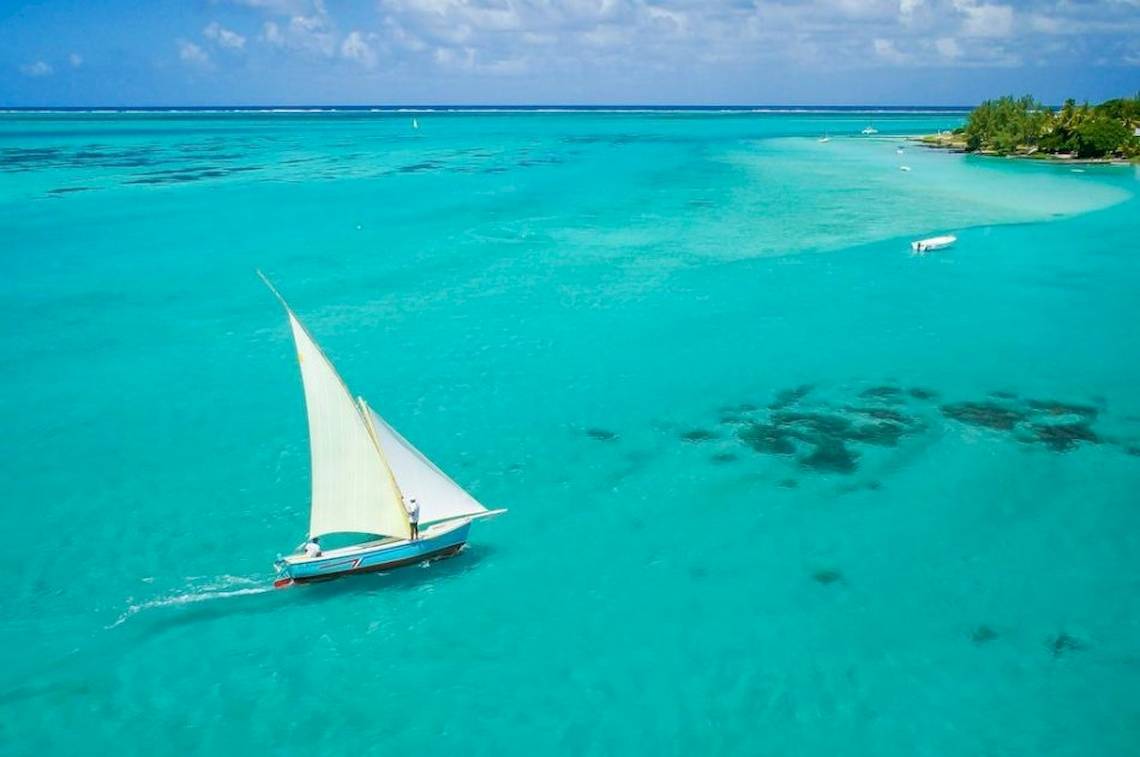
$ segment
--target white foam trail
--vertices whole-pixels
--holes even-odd
[[[222,580],[204,588],[199,591],[186,592],[129,605],[126,611],[113,623],[105,628],[109,630],[117,627],[136,614],[148,609],[177,606],[222,599],[266,593],[274,590],[273,584],[265,584],[262,579],[225,576]],[[243,584],[244,588],[228,589],[224,587]]]

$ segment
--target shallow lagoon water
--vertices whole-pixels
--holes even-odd
[[[899,137],[954,125],[957,114],[876,116],[877,139],[857,136],[867,117],[847,114],[513,114],[420,115],[358,114],[9,115],[0,116],[0,316],[3,509],[13,533],[44,556],[15,561],[0,637],[0,742],[6,750],[238,751],[271,744],[278,753],[365,749],[500,753],[1130,754],[1140,739],[1134,693],[1139,682],[1140,368],[1137,176],[1133,168],[1034,165],[898,147]],[[304,537],[308,457],[299,382],[282,313],[252,273],[259,266],[273,278],[358,392],[484,502],[512,512],[480,527],[461,556],[425,567],[284,592],[265,591],[273,557]],[[907,431],[888,445],[775,416],[782,411],[866,423],[858,408],[900,413]],[[1033,424],[1080,422],[1057,404],[1096,408],[1089,438],[1055,448],[1035,437]],[[797,429],[790,453],[758,452],[741,433],[753,421]],[[959,235],[955,249],[913,258],[909,240],[941,231]],[[955,412],[960,403],[1003,407],[1021,419],[1005,428],[983,412]],[[847,448],[851,465],[812,465],[813,452]]]

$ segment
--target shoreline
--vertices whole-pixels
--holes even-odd
[[[965,141],[961,136],[951,133],[939,133],[907,137],[908,141],[930,149],[946,150],[951,152],[997,158],[1026,160],[1044,162],[1055,162],[1071,165],[1109,165],[1126,166],[1133,165],[1136,161],[1117,158],[1078,158],[1068,153],[1050,153],[1033,150],[1010,153],[1003,153],[992,150],[981,150],[971,151],[967,149]]]

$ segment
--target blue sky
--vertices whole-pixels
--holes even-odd
[[[39,0],[0,0],[0,105],[422,104],[633,103],[688,104],[969,104],[1003,93],[1028,93],[1053,104],[1068,96],[1097,100],[1140,91],[1140,0],[815,0],[359,0]]]

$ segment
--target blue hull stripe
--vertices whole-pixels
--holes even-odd
[[[457,551],[466,542],[471,523],[467,523],[460,527],[435,536],[393,545],[385,545],[351,554],[332,556],[328,559],[287,565],[281,575],[299,582],[329,578],[349,573],[383,570],[417,562],[436,556]]]

